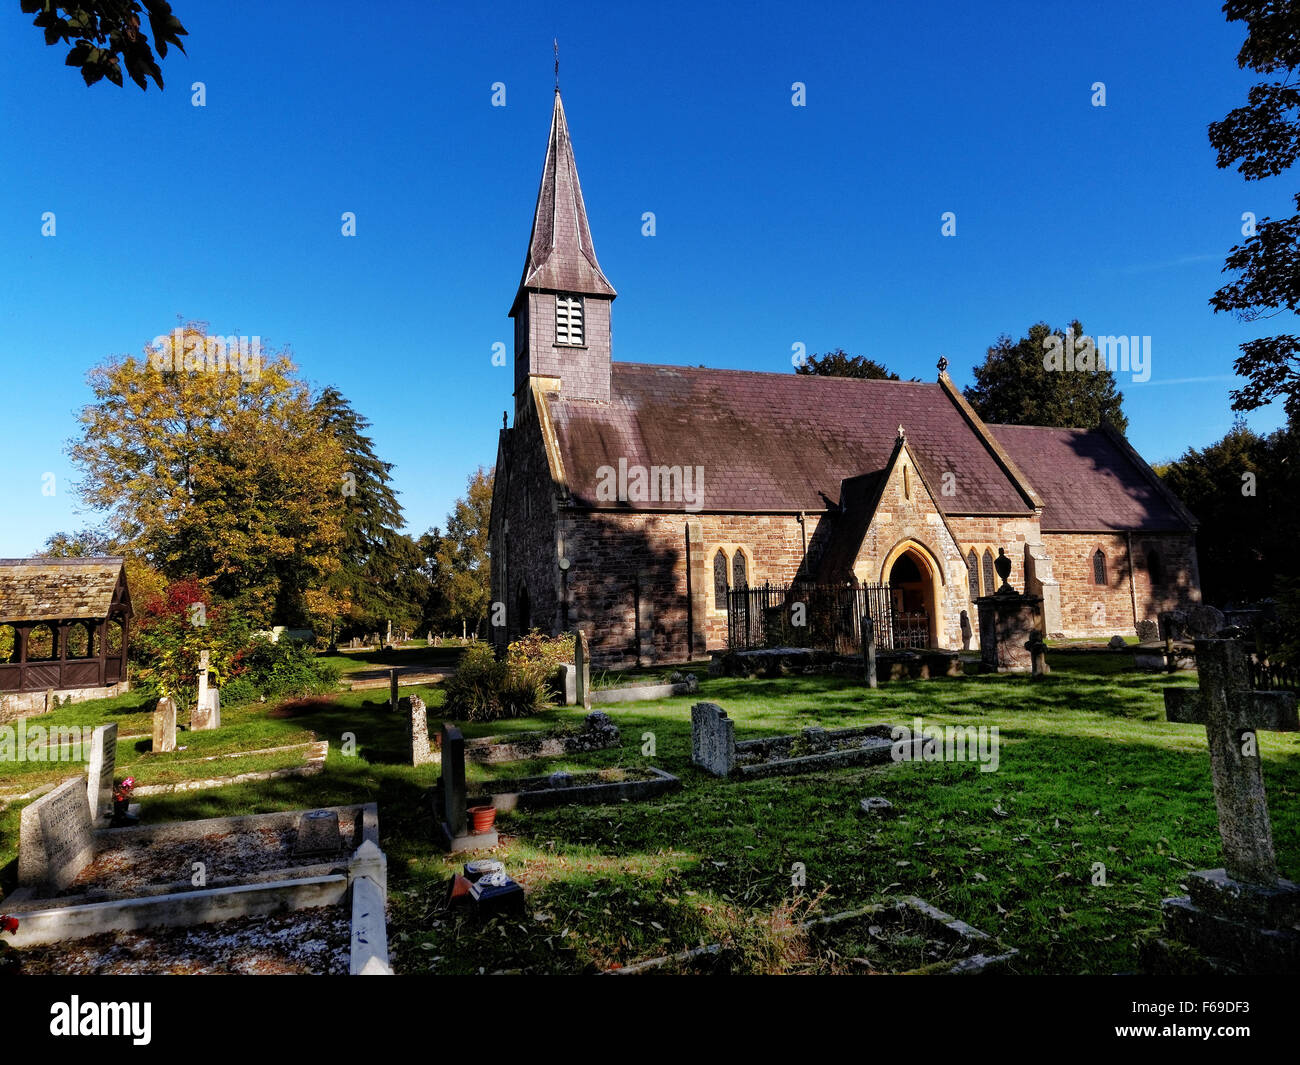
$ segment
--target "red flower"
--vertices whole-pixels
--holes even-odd
[[[0,932],[6,932],[13,933],[17,931],[19,927],[19,922],[17,918],[9,915],[0,914]]]

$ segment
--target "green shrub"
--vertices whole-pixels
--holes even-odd
[[[243,676],[237,676],[229,679],[220,689],[223,705],[232,706],[241,705],[256,701],[260,694],[256,687],[250,680]]]
[[[237,687],[237,694],[243,695],[250,689],[269,698],[327,693],[336,689],[339,673],[338,667],[317,657],[310,645],[284,638],[275,643],[263,636],[255,638],[235,656],[232,680],[243,681],[244,685]],[[227,697],[223,688],[223,699]]]
[[[498,661],[489,645],[472,644],[462,657],[455,673],[444,683],[445,707],[454,720],[485,721],[528,716],[546,707],[550,701],[550,683],[560,664],[570,660],[571,639],[564,636],[546,637],[535,630],[509,645],[505,657]]]

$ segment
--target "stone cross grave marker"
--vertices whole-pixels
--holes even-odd
[[[210,653],[205,650],[200,652],[200,660],[197,672],[197,692],[195,705],[190,718],[190,727],[192,731],[216,730],[220,725],[219,696],[217,691],[208,687],[208,672],[210,668]]]
[[[729,776],[735,765],[734,723],[720,706],[714,703],[702,702],[692,705],[692,762],[716,776],[725,777]]]
[[[111,815],[118,727],[116,722],[96,727],[92,735],[87,778],[87,795],[92,823],[106,816]]]
[[[1252,690],[1244,650],[1236,641],[1197,639],[1195,645],[1200,690],[1166,689],[1164,693],[1167,721],[1205,725],[1210,754],[1213,784],[1226,871],[1235,880],[1271,888],[1278,883],[1276,859],[1255,732],[1262,729],[1272,731],[1300,731],[1295,692]]]
[[[591,705],[590,674],[590,654],[588,640],[584,630],[575,630],[574,648],[577,691],[575,703],[590,711]]]
[[[23,809],[20,822],[18,882],[20,886],[57,890],[66,887],[94,857],[94,836],[86,783],[78,776],[64,782],[52,791]]]
[[[176,751],[176,722],[177,712],[174,700],[169,697],[159,698],[153,715],[152,730],[152,750],[155,753]]]

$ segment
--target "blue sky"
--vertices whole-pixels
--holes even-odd
[[[614,287],[615,359],[789,372],[793,343],[815,352],[841,347],[929,381],[940,353],[961,385],[998,335],[1079,317],[1088,333],[1152,336],[1152,375],[1145,385],[1120,377],[1133,444],[1153,463],[1216,440],[1230,427],[1231,365],[1240,341],[1268,331],[1209,312],[1225,252],[1241,238],[1241,214],[1288,215],[1293,179],[1252,183],[1215,166],[1205,127],[1242,102],[1252,79],[1234,66],[1243,33],[1210,2],[973,5],[954,2],[828,4],[809,14],[785,2],[738,6],[494,3],[469,11],[353,4],[290,5],[173,0],[190,38],[163,62],[166,92],[84,85],[11,2],[0,9],[0,357],[5,461],[0,464],[0,557],[31,554],[51,532],[83,526],[64,449],[86,400],[85,371],[108,355],[134,353],[185,317],[289,347],[309,381],[338,386],[370,421],[379,454],[391,463],[411,533],[441,523],[474,467],[493,462],[501,412],[511,406],[512,370],[491,366],[492,343],[510,340],[509,308],[522,267],[551,113],[553,35],[560,38],[562,87],[597,253]],[[1248,419],[1261,432],[1281,424],[1280,410]],[[940,236],[943,212],[957,213],[957,236]],[[356,212],[357,236],[340,235],[342,212]],[[793,82],[806,83],[806,107],[791,106]],[[57,236],[40,235],[45,211],[56,213]],[[506,84],[506,107],[491,106],[493,82]],[[206,85],[206,107],[191,106],[193,82]],[[656,214],[656,236],[641,235],[644,211]],[[1096,81],[1105,82],[1106,107],[1091,105]],[[44,473],[55,474],[55,495],[42,494]]]

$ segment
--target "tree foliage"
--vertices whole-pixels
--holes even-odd
[[[52,46],[60,42],[71,44],[64,65],[79,67],[87,87],[104,78],[120,87],[124,85],[122,69],[145,92],[150,77],[162,89],[164,80],[157,60],[166,57],[169,45],[185,52],[181,39],[187,32],[165,0],[87,0],[59,3],[48,0],[19,0],[22,12],[36,15],[32,23],[42,30],[46,44]],[[153,48],[141,27],[141,13],[146,13],[154,40]]]
[[[1197,543],[1202,588],[1207,601],[1220,604],[1276,598],[1284,643],[1290,646],[1293,659],[1300,658],[1300,565],[1294,549],[1295,501],[1300,495],[1300,423],[1293,417],[1287,426],[1261,438],[1239,420],[1221,440],[1201,450],[1190,448],[1178,459],[1160,470],[1160,476],[1198,518]]]
[[[81,435],[69,443],[69,455],[82,477],[77,486],[85,503],[105,514],[109,532],[123,550],[145,561],[169,578],[203,578],[220,598],[236,601],[255,623],[301,624],[307,613],[307,590],[320,587],[337,566],[344,511],[340,477],[345,462],[338,439],[322,429],[320,416],[287,354],[274,355],[245,374],[185,359],[182,369],[160,369],[165,354],[150,348],[145,358],[109,358],[87,375],[95,400],[80,413]],[[183,328],[184,345],[204,341],[206,325],[193,322]]]
[[[488,557],[488,531],[495,469],[480,467],[468,480],[466,496],[458,500],[447,520],[445,534],[433,530],[427,543],[434,548],[434,591],[441,601],[448,620],[463,621],[471,632],[476,631],[486,616],[490,600],[490,569]]]
[[[1064,337],[1065,333],[1041,322],[1031,325],[1027,335],[1016,341],[1004,333],[988,350],[983,364],[974,368],[975,383],[963,391],[966,399],[985,422],[1044,426],[1094,428],[1107,421],[1123,434],[1129,424],[1122,408],[1123,395],[1117,389],[1114,373],[1108,369],[1048,370],[1044,364],[1047,339],[1054,335]],[[1082,325],[1076,320],[1069,328],[1075,338],[1083,337]]]
[[[1300,87],[1290,81],[1300,63],[1300,0],[1228,0],[1223,8],[1228,20],[1245,22],[1248,34],[1236,58],[1239,68],[1282,77],[1253,84],[1245,103],[1208,128],[1220,169],[1235,166],[1248,182],[1281,175],[1300,157]],[[1209,301],[1216,312],[1229,312],[1247,323],[1287,312],[1294,316],[1300,303],[1300,197],[1295,196],[1296,214],[1288,218],[1260,220],[1247,240],[1230,251],[1223,270],[1236,272],[1236,278],[1218,290]],[[1233,410],[1253,410],[1281,397],[1290,416],[1300,413],[1300,337],[1290,332],[1243,342],[1233,368],[1248,384],[1232,393]]]
[[[402,628],[412,628],[421,622],[430,590],[428,578],[423,571],[425,559],[415,541],[400,531],[403,510],[391,485],[392,464],[379,460],[371,438],[364,433],[370,424],[336,388],[325,387],[314,404],[323,429],[338,441],[343,457],[343,503],[340,565],[314,601],[314,614],[324,620],[343,622],[344,634],[385,630],[387,620]]]
[[[806,358],[795,370],[796,374],[851,378],[889,380],[896,381],[900,380],[899,375],[890,371],[882,364],[866,356],[850,356],[842,349],[836,349],[822,354],[814,354]]]

